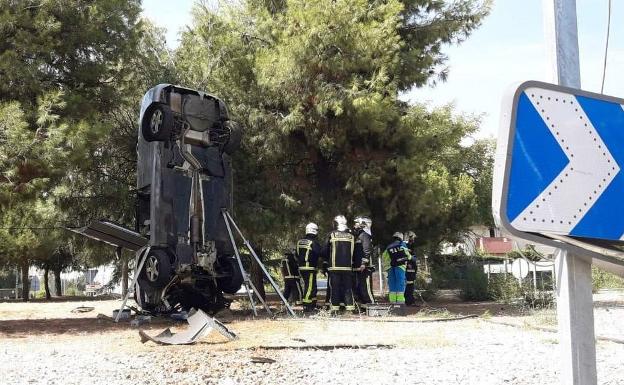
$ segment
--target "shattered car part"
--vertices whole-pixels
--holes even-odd
[[[158,335],[151,337],[141,330],[139,332],[142,344],[149,341],[164,345],[175,345],[192,344],[215,329],[220,333],[231,341],[238,338],[234,333],[230,331],[219,321],[209,316],[201,310],[196,310],[186,319],[189,324],[189,328],[184,331],[177,333],[172,333],[169,327]]]

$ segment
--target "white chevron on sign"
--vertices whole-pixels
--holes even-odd
[[[537,228],[544,232],[567,234],[573,229],[598,199],[620,170],[614,159],[583,110],[574,95],[538,88],[528,88],[524,91],[569,160],[568,164],[541,194],[516,217],[512,224],[517,229],[523,231],[533,231]]]

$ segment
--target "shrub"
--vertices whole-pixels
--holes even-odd
[[[489,282],[488,289],[491,299],[495,301],[507,304],[517,301],[521,294],[520,286],[515,278],[508,274],[492,274]]]
[[[517,279],[510,275],[496,274],[491,276],[488,288],[490,294],[490,298],[495,301],[507,304],[517,304],[534,309],[539,308],[549,308],[553,306],[554,302],[554,296],[552,290],[536,290],[533,286],[532,280],[528,278],[519,283]]]
[[[467,265],[464,272],[464,276],[461,284],[460,295],[463,300],[470,301],[481,301],[490,299],[490,295],[488,289],[488,281],[487,276],[483,271],[483,267],[479,264],[473,263]]]
[[[605,271],[599,268],[592,266],[592,281],[593,291],[596,292],[601,289],[624,288],[624,279],[613,274]]]
[[[420,295],[424,301],[429,301],[433,299],[437,293],[438,289],[436,281],[432,278],[431,274],[423,269],[419,268],[417,272],[416,283],[416,290],[420,290]]]

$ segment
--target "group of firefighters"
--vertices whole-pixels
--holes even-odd
[[[376,302],[372,290],[372,273],[376,270],[373,261],[372,222],[370,218],[363,216],[355,217],[353,229],[348,229],[346,217],[339,215],[333,219],[333,230],[329,234],[325,244],[321,245],[318,238],[319,227],[314,223],[308,223],[305,228],[305,236],[299,240],[293,250],[288,250],[281,262],[281,268],[285,283],[284,297],[298,305],[303,305],[304,312],[311,312],[317,309],[317,273],[320,269],[328,278],[325,302],[331,312],[336,312],[343,308],[347,311],[355,311],[357,303],[360,309]],[[417,267],[414,245],[415,234],[409,231],[406,238],[402,232],[394,232],[392,242],[384,250],[382,256],[383,269],[386,270],[389,289],[389,303],[399,307],[415,304],[414,291]]]

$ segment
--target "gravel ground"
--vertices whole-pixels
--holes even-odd
[[[100,309],[113,309],[115,302],[75,304],[0,305],[0,384],[317,384],[321,383],[344,384],[557,384],[559,353],[556,334],[518,327],[496,325],[480,319],[430,323],[417,322],[382,322],[340,321],[324,319],[296,321],[236,320],[228,326],[240,335],[239,341],[228,342],[215,332],[193,346],[157,346],[151,343],[141,344],[136,331],[127,325],[111,325],[105,321],[93,320]],[[609,293],[614,298],[597,300],[596,319],[597,334],[621,337],[624,314],[624,295]],[[624,345],[610,342],[598,342],[597,347],[599,384],[623,384],[624,378],[621,368]],[[373,344],[390,344],[395,348],[334,349],[329,346],[344,343]],[[79,305],[96,306],[94,313],[67,316],[67,310]],[[28,306],[43,306],[46,319],[34,322]],[[85,326],[82,332],[78,324],[67,330],[57,323],[83,322]],[[15,315],[30,314],[22,327],[16,326]],[[252,357],[271,358],[275,363],[252,363]],[[164,327],[164,323],[149,326],[148,333],[155,334]],[[492,319],[519,319],[524,318],[500,316]],[[533,319],[546,320],[550,318],[541,316]],[[38,329],[27,331],[30,324]]]

